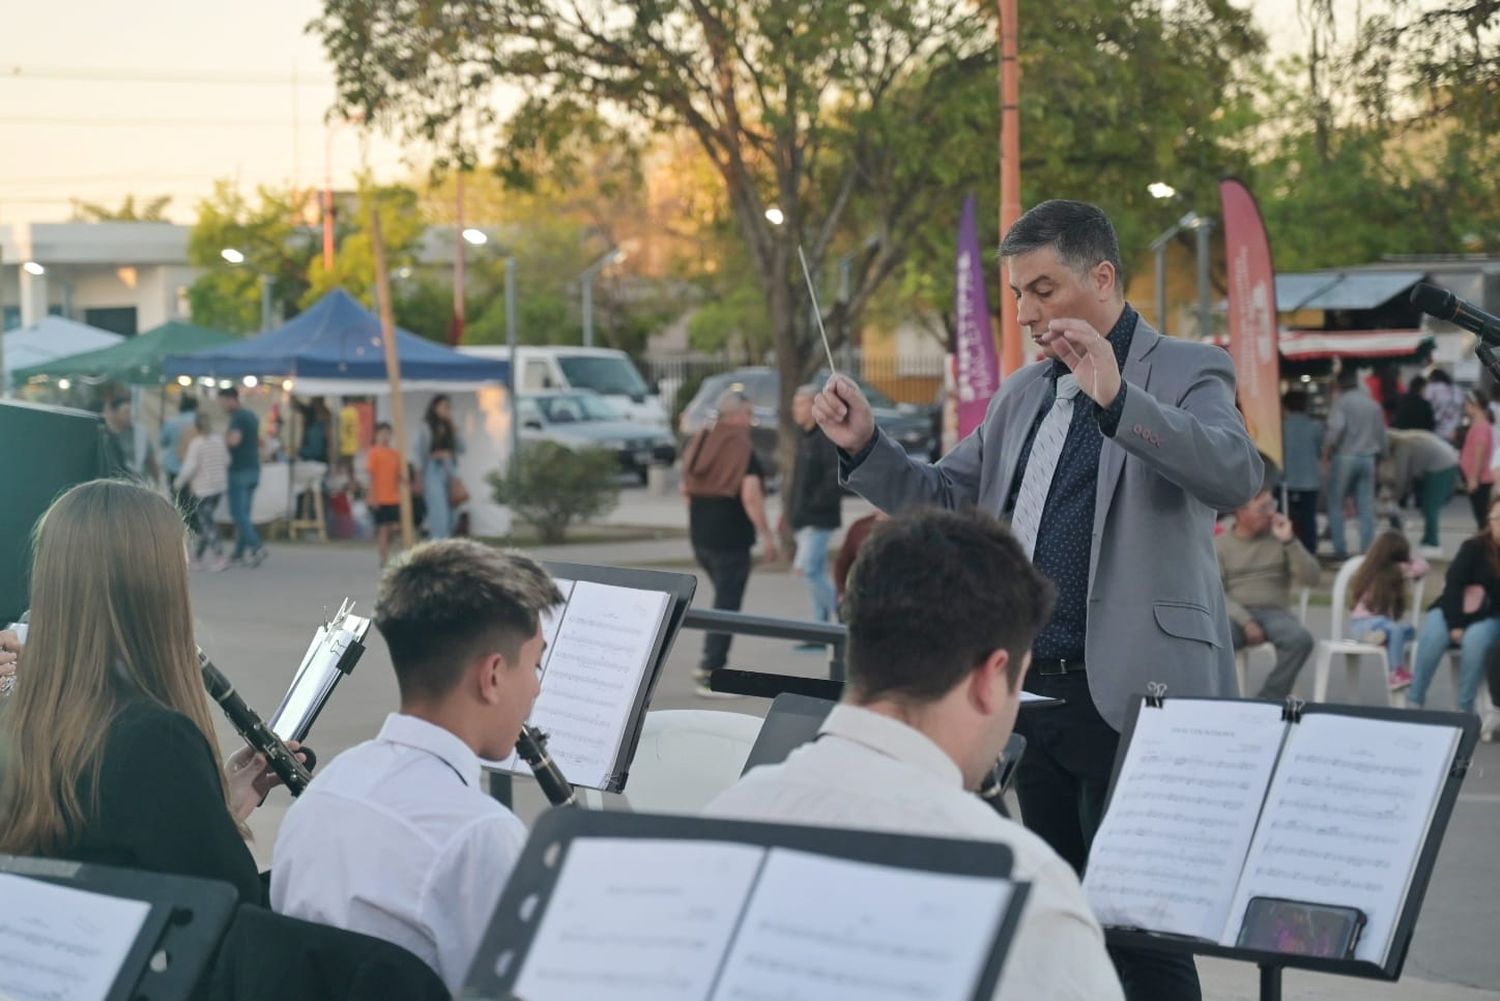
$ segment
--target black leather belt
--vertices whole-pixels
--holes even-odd
[[[1031,668],[1032,672],[1044,676],[1054,676],[1085,671],[1085,662],[1081,659],[1034,659]]]

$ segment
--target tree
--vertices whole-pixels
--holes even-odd
[[[86,222],[169,222],[164,213],[171,200],[171,196],[160,196],[148,200],[137,210],[135,195],[128,195],[117,210],[98,203],[75,201],[73,211],[76,220]]]
[[[361,181],[354,226],[342,235],[331,271],[325,270],[322,256],[317,256],[310,263],[307,275],[308,287],[301,300],[304,308],[336,288],[342,288],[369,306],[375,306],[375,275],[373,246],[370,235],[371,211],[378,211],[384,237],[388,268],[394,273],[415,263],[415,252],[427,225],[418,211],[418,193],[413,189],[398,185],[375,186],[366,179]]]
[[[229,181],[216,182],[214,194],[199,204],[199,215],[189,240],[188,262],[205,270],[189,289],[192,318],[197,324],[242,333],[260,330],[262,273],[274,280],[273,295],[276,309],[286,319],[297,314],[306,289],[308,268],[318,249],[316,237],[302,224],[311,205],[309,194],[289,189],[259,188],[259,204],[253,204]],[[244,264],[229,266],[220,253],[230,247],[245,255]]]
[[[893,0],[854,4],[769,0],[733,4],[683,0],[632,3],[604,0],[585,9],[539,0],[328,0],[317,29],[336,68],[342,109],[435,142],[452,132],[455,104],[440,82],[458,77],[477,89],[503,78],[518,83],[530,94],[507,128],[511,147],[555,149],[574,123],[607,108],[660,134],[684,130],[694,138],[720,177],[770,316],[781,379],[781,453],[789,469],[795,442],[790,397],[815,363],[816,336],[800,279],[797,248],[805,247],[810,268],[819,272],[839,239],[875,231],[878,247],[855,277],[847,310],[855,316],[902,259],[912,232],[955,194],[944,188],[942,167],[954,145],[991,139],[945,132],[939,106],[955,92],[951,80],[984,71],[992,43],[986,5]],[[774,226],[765,212],[778,207],[784,224]],[[864,209],[857,228],[850,214],[856,202]]]

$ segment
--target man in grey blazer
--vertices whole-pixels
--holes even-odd
[[[888,513],[923,504],[954,508],[972,505],[1006,519],[1039,570],[1057,587],[1056,611],[1035,642],[1026,690],[1067,700],[1062,708],[1024,713],[1018,728],[1029,740],[1016,786],[1025,822],[1081,873],[1100,816],[1127,706],[1152,681],[1165,684],[1168,695],[1236,696],[1232,641],[1213,543],[1215,512],[1246,504],[1260,487],[1264,466],[1235,406],[1235,378],[1230,356],[1218,347],[1162,337],[1124,301],[1117,236],[1105,213],[1086,203],[1056,200],[1039,204],[1016,222],[1001,244],[1022,325],[1047,358],[1007,378],[981,425],[934,466],[915,460],[875,427],[869,404],[853,381],[835,373],[815,400],[814,416],[841,452],[841,473],[849,486]],[[1164,1001],[1202,997],[1191,957],[1122,949],[1113,953],[1128,998]]]

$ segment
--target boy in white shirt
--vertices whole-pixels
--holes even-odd
[[[542,566],[523,554],[496,550],[471,540],[450,539],[419,546],[394,563],[381,580],[374,620],[388,646],[401,694],[400,710],[388,716],[377,738],[343,752],[322,770],[286,813],[275,847],[270,900],[276,912],[377,936],[408,949],[429,964],[451,990],[459,990],[527,833],[520,820],[481,788],[480,760],[508,757],[538,695],[542,614],[563,598]]]
[[[1000,841],[1012,848],[1014,878],[1032,885],[995,997],[1002,1001],[1114,1001],[1124,996],[1101,934],[1072,868],[1037,836],[1002,816],[972,793],[994,766],[1015,724],[1032,641],[1051,610],[1052,586],[1034,568],[1009,531],[987,515],[926,511],[881,524],[861,549],[845,592],[843,611],[848,630],[846,694],[821,727],[819,739],[795,750],[784,763],[754,769],[708,806],[710,816]]]

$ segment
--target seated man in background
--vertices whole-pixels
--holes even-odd
[[[275,845],[271,900],[277,912],[379,937],[408,949],[430,965],[452,991],[461,986],[527,833],[521,821],[482,788],[480,760],[509,757],[540,688],[539,667],[544,644],[539,617],[563,599],[545,570],[524,554],[496,550],[471,540],[445,540],[418,547],[397,560],[381,580],[374,620],[388,646],[400,690],[401,710],[388,716],[378,736],[343,753],[326,766],[288,810]]]
[[[1014,727],[1033,638],[1050,611],[1053,588],[1035,569],[1007,529],[983,514],[930,511],[896,518],[876,530],[859,552],[844,600],[848,631],[846,695],[822,726],[819,739],[795,750],[784,763],[754,769],[707,807],[708,815],[1002,842],[1014,853],[1013,877],[1032,886],[996,997],[1008,1001],[1059,999],[1106,1001],[1124,996],[1102,936],[1071,867],[1037,836],[1002,816],[973,793],[995,764]]]
[[[1264,699],[1282,699],[1291,693],[1298,674],[1316,646],[1313,636],[1290,610],[1292,586],[1312,587],[1320,582],[1320,565],[1296,537],[1290,519],[1276,511],[1271,489],[1265,485],[1250,502],[1235,512],[1234,528],[1217,536],[1215,541],[1235,649],[1270,642],[1276,650],[1276,664],[1256,697]]]

